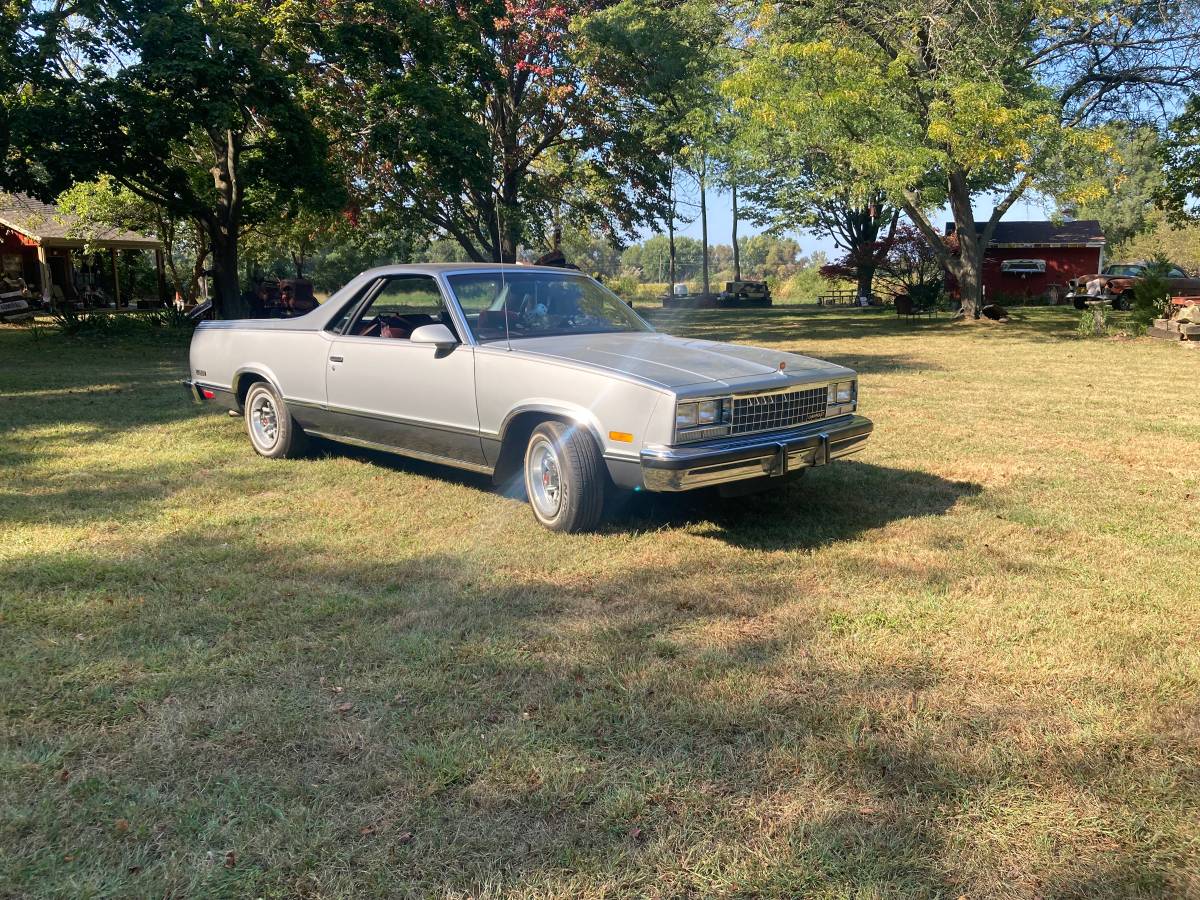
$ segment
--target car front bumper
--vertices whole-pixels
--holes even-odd
[[[848,415],[784,431],[741,436],[707,442],[693,446],[651,447],[642,450],[640,457],[643,485],[650,491],[681,491],[750,479],[784,475],[802,468],[823,465],[832,460],[861,450],[873,429],[873,422],[861,416]]]

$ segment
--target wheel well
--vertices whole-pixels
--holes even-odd
[[[261,375],[254,373],[244,373],[237,378],[235,390],[238,410],[243,411],[246,397],[252,385],[258,382],[267,382],[267,379]]]
[[[557,421],[566,424],[576,424],[575,420],[565,415],[539,411],[528,411],[516,415],[508,424],[503,436],[499,457],[493,475],[494,482],[501,485],[506,483],[520,472],[525,450],[532,432],[539,424],[549,421]]]

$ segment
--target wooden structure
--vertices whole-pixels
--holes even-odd
[[[854,289],[834,289],[821,294],[817,299],[818,305],[827,306],[851,305],[856,306],[860,305],[858,291]],[[882,297],[873,293],[869,298],[871,306],[882,305],[888,301]]]
[[[998,223],[984,252],[982,279],[987,302],[1003,303],[1005,298],[1043,299],[1056,305],[1065,299],[1068,280],[1084,275],[1099,273],[1103,267],[1106,239],[1099,222],[1094,220],[1068,220],[1063,222],[1043,221],[1002,221]],[[947,279],[952,295],[957,296],[957,286],[952,278]],[[946,232],[949,236],[955,232],[954,223],[947,223]],[[984,223],[976,223],[977,231],[982,231]]]
[[[160,241],[139,233],[114,229],[98,230],[83,234],[77,221],[54,207],[21,194],[0,194],[0,269],[7,275],[22,278],[33,294],[47,306],[108,306],[159,305],[166,300],[163,247]],[[152,292],[136,297],[134,285],[122,285],[119,265],[120,253],[153,253],[156,284]]]

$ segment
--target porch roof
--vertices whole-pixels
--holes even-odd
[[[130,249],[153,250],[162,249],[162,243],[156,239],[136,232],[117,229],[97,229],[84,232],[76,217],[61,212],[56,206],[44,203],[26,195],[0,193],[0,227],[6,227],[45,247],[81,248],[86,245],[108,249]]]

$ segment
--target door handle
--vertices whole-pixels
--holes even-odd
[[[332,363],[340,363],[344,361],[343,356],[330,356],[328,360]]]

